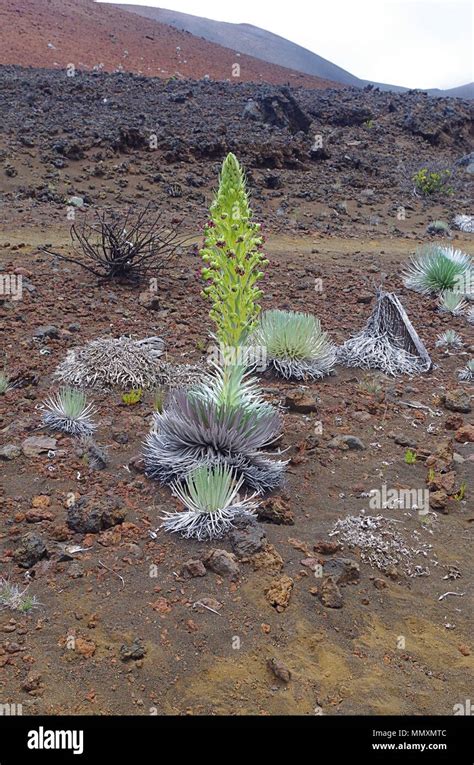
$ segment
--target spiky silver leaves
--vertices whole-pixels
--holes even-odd
[[[438,336],[436,343],[435,342],[436,347],[447,347],[455,349],[460,349],[462,346],[462,338],[455,330],[449,329],[444,332]]]
[[[337,358],[339,363],[351,367],[360,367],[370,369],[379,369],[389,375],[408,374],[412,375],[428,371],[431,367],[431,360],[425,347],[415,330],[396,294],[379,291],[375,308],[364,329],[337,349]]]
[[[280,413],[262,399],[254,382],[247,377],[242,367],[232,367],[205,379],[205,384],[187,391],[179,390],[172,393],[163,411],[154,413],[154,425],[146,440],[145,461],[147,474],[165,483],[185,479],[189,473],[201,466],[209,467],[225,465],[243,477],[245,483],[259,492],[275,488],[280,484],[286,462],[272,461],[262,450],[280,437],[281,427]]]
[[[274,488],[279,485],[285,463],[268,459],[260,450],[279,437],[281,426],[278,412],[258,414],[251,418],[240,408],[235,411],[219,407],[212,401],[201,401],[187,391],[176,391],[171,397],[163,412],[154,414],[154,428],[146,439],[145,460],[147,474],[165,483],[184,479],[192,470],[203,465],[211,467],[224,464],[243,475],[246,483],[259,492]]]
[[[186,509],[185,511],[163,513],[161,527],[166,531],[177,533],[186,538],[194,538],[200,541],[220,538],[232,528],[235,518],[244,516],[255,518],[255,509],[258,503],[252,501],[255,495],[241,499],[238,494],[244,482],[243,477],[238,478],[236,472],[223,464],[212,467],[205,466],[198,468],[188,475],[184,483],[175,481],[171,485],[172,493],[182,501]]]
[[[466,294],[472,291],[473,268],[471,259],[469,255],[452,247],[436,245],[429,245],[421,250],[403,273],[404,284],[407,288],[426,295],[451,290]]]
[[[322,331],[319,319],[310,314],[291,311],[275,310],[268,310],[262,315],[258,325],[251,339],[252,346],[261,347],[263,351],[267,366],[271,366],[280,375],[286,379],[318,379],[330,374],[336,362],[335,348],[329,340],[327,333]]]
[[[472,382],[474,379],[474,359],[471,359],[463,368],[458,371],[458,380],[465,382]]]
[[[97,426],[93,422],[92,417],[94,410],[93,404],[87,404],[87,399],[85,395],[82,391],[69,388],[62,388],[58,393],[48,398],[44,403],[43,424],[50,429],[56,431],[60,431],[74,436],[87,437],[91,435]]]
[[[455,216],[453,222],[456,228],[466,233],[474,233],[474,216],[463,214]]]
[[[256,381],[247,370],[247,361],[245,360],[241,363],[232,363],[221,366],[212,362],[213,373],[203,375],[200,385],[192,388],[192,395],[203,401],[213,401],[218,408],[234,411],[239,408],[249,417],[254,414],[271,413],[275,412],[272,405],[266,402]]]
[[[462,314],[467,306],[467,304],[461,293],[448,290],[441,293],[440,294],[438,302],[438,311],[446,313],[450,313],[454,316],[458,316]]]

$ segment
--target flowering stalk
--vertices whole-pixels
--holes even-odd
[[[202,276],[208,283],[202,294],[212,302],[210,316],[217,326],[217,339],[224,348],[236,348],[242,345],[250,332],[255,327],[260,308],[258,302],[263,294],[257,284],[264,274],[262,270],[268,263],[262,251],[263,241],[259,224],[252,222],[244,174],[235,155],[230,152],[223,163],[218,191],[210,209],[210,220],[206,226],[204,244],[201,254],[205,265],[202,270]]]

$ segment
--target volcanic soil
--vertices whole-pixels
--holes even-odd
[[[415,95],[299,90],[286,94],[273,87],[216,83],[166,83],[123,75],[81,75],[72,83],[59,73],[7,67],[0,71],[0,100],[5,116],[0,125],[2,224],[0,242],[1,272],[23,276],[22,300],[2,300],[2,344],[8,372],[19,383],[0,398],[2,496],[0,502],[1,575],[35,595],[40,605],[26,613],[3,609],[0,613],[0,700],[23,705],[23,714],[423,714],[448,714],[470,697],[469,671],[472,667],[472,607],[468,592],[472,574],[473,469],[470,385],[458,382],[457,371],[472,356],[474,337],[466,318],[439,314],[436,301],[406,290],[400,275],[414,249],[433,240],[426,232],[428,222],[468,211],[470,175],[457,162],[468,151],[469,104]],[[260,380],[268,399],[283,407],[283,436],[277,446],[289,461],[283,488],[266,498],[259,527],[265,536],[247,556],[228,538],[210,544],[187,541],[158,530],[160,513],[180,507],[168,490],[144,476],[141,454],[154,406],[149,393],[137,405],[124,405],[120,392],[90,394],[97,408],[97,442],[108,451],[104,470],[91,469],[74,439],[60,434],[51,450],[30,457],[24,439],[43,436],[39,406],[55,387],[53,372],[69,349],[103,335],[162,336],[173,363],[205,361],[212,328],[200,289],[198,245],[221,161],[227,150],[236,150],[248,172],[255,218],[264,222],[269,261],[262,306],[314,312],[337,344],[363,326],[373,308],[378,284],[397,293],[433,360],[432,372],[413,378],[389,378],[380,373],[337,367],[334,375],[316,383],[287,383],[265,374]],[[83,199],[75,215],[92,215],[96,209],[161,202],[166,219],[178,218],[190,241],[160,275],[157,298],[150,309],[137,288],[101,283],[80,268],[43,254],[42,245],[67,254],[71,195]],[[379,570],[363,560],[359,548],[340,547],[331,532],[336,521],[362,512],[393,519],[408,547],[422,551],[414,559],[418,575],[410,576],[401,565]],[[427,518],[416,507],[370,509],[368,493],[386,486],[397,489],[426,488],[431,463],[445,459],[452,479],[443,507],[431,507]],[[451,169],[455,194],[427,200],[412,195],[411,173],[419,163],[442,162]],[[114,518],[110,527],[97,533],[76,532],[67,522],[71,503],[81,500]],[[435,346],[437,336],[449,327],[460,332],[462,350],[450,354]],[[319,568],[352,573],[328,595]],[[225,550],[220,574],[198,564],[214,549]],[[453,229],[447,243],[472,253],[472,237]],[[33,533],[42,557],[31,565],[23,552]],[[153,153],[147,142],[160,106],[159,148]],[[328,136],[328,158],[314,153],[314,134]],[[291,120],[301,121],[290,96],[310,118],[306,129],[291,130]],[[280,97],[280,126],[264,106]],[[261,116],[241,117],[250,99],[259,105]],[[359,449],[344,449],[338,436],[357,437]],[[89,123],[82,119],[93,97],[98,106]],[[15,111],[4,109],[12,92],[20,93]],[[414,465],[404,459],[409,448],[418,454]]]

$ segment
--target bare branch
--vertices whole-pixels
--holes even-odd
[[[157,273],[175,256],[178,247],[188,242],[177,235],[180,223],[176,226],[165,226],[162,222],[162,212],[149,203],[137,212],[131,206],[124,215],[108,214],[104,211],[96,211],[95,219],[90,223],[86,216],[79,224],[73,224],[70,230],[70,235],[73,253],[66,255],[52,251],[45,247],[40,248],[42,252],[65,261],[76,264],[98,277],[107,280],[114,279],[137,283],[143,280],[150,272]]]

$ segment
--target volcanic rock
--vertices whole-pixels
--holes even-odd
[[[291,679],[291,672],[283,662],[275,658],[272,658],[267,660],[267,665],[270,670],[275,676],[278,679],[285,683],[289,683]]]
[[[445,408],[451,411],[465,413],[469,413],[472,408],[468,394],[463,390],[458,388],[448,392],[444,396],[442,400]]]
[[[256,511],[258,516],[259,521],[273,523],[279,525],[294,525],[294,515],[287,502],[282,497],[270,497],[260,503]]]
[[[294,584],[293,579],[286,575],[284,575],[273,581],[272,585],[265,591],[266,597],[270,604],[279,612],[284,611],[289,604],[290,599]]]
[[[360,578],[360,567],[357,561],[347,558],[333,558],[323,563],[323,575],[332,577],[337,585],[351,584],[359,582]]]
[[[188,559],[182,566],[179,573],[181,577],[188,579],[190,578],[201,577],[206,575],[206,569],[202,560],[196,559]]]
[[[57,441],[56,439],[44,436],[32,436],[25,439],[22,444],[22,448],[23,454],[27,457],[35,457],[39,456],[43,453],[53,450],[54,451],[57,447]]]
[[[358,438],[354,436],[350,435],[339,435],[335,437],[327,444],[328,448],[334,449],[347,450],[364,450],[367,448],[362,441]]]
[[[234,527],[229,534],[229,539],[234,553],[240,558],[246,557],[258,552],[264,547],[266,534],[264,530],[258,525],[256,521],[249,521],[245,518],[242,522],[234,521]]]
[[[240,568],[236,560],[236,556],[222,549],[212,549],[203,561],[205,567],[222,576],[228,577],[232,580],[236,580],[239,576]]]
[[[24,535],[21,539],[20,544],[16,549],[13,555],[15,562],[22,568],[31,568],[42,559],[47,557],[48,553],[45,542],[41,536],[35,532],[31,532]]]
[[[460,443],[474,443],[474,425],[470,424],[466,424],[457,429],[455,436],[455,440]]]
[[[304,392],[296,391],[295,392],[287,395],[285,399],[285,406],[292,412],[303,414],[309,414],[317,411],[317,405],[314,397]]]
[[[142,642],[138,639],[136,639],[130,644],[123,644],[120,649],[120,656],[123,662],[133,660],[139,660],[143,658],[146,654],[146,649]]]
[[[126,512],[121,507],[116,505],[104,506],[96,502],[91,508],[92,501],[86,496],[82,497],[67,510],[67,525],[73,531],[85,534],[90,533],[98,533],[122,523],[126,517]]]
[[[331,575],[324,578],[318,591],[318,596],[321,602],[325,607],[337,609],[342,608],[343,604],[343,597],[335,580]]]
[[[14,444],[6,444],[0,448],[0,459],[2,460],[9,461],[13,460],[18,457],[21,453],[21,448]]]

